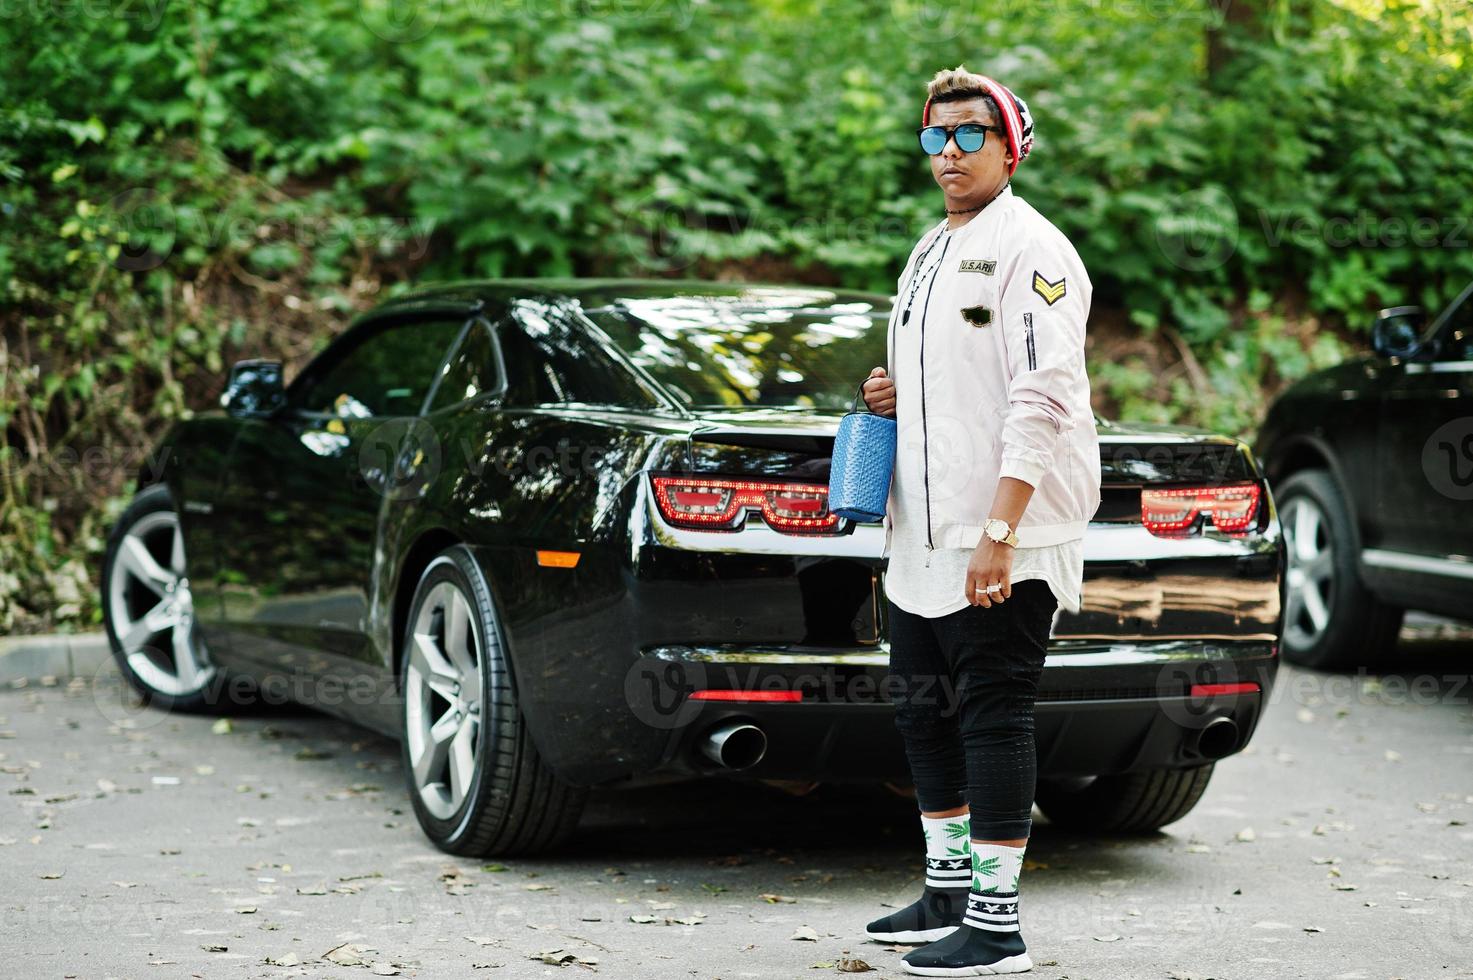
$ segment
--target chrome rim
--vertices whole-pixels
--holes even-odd
[[[1287,556],[1286,585],[1285,642],[1298,650],[1313,646],[1328,628],[1331,617],[1333,557],[1329,525],[1321,508],[1311,498],[1296,495],[1284,505],[1281,521],[1285,532]]]
[[[114,557],[109,582],[109,603],[112,627],[129,667],[149,689],[175,697],[192,694],[204,688],[216,672],[195,626],[182,537],[177,514],[166,511],[147,514],[133,524],[122,539]]]
[[[421,607],[413,628],[405,681],[407,743],[414,784],[427,811],[440,820],[449,819],[463,804],[476,772],[482,697],[480,663],[483,648],[479,625],[463,592],[448,580],[434,586]]]

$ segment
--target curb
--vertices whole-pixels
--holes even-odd
[[[52,678],[60,680],[92,676],[113,657],[104,633],[94,633],[42,635],[0,638],[0,684]]]

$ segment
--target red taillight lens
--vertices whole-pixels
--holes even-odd
[[[1190,686],[1190,697],[1197,698],[1260,693],[1260,686],[1255,682],[1197,684]]]
[[[743,512],[749,508],[759,508],[767,525],[786,532],[823,533],[837,531],[839,524],[838,516],[827,511],[827,485],[745,480],[721,477],[692,477],[652,476],[657,505],[664,520],[676,526],[716,530],[732,530],[739,524]]]
[[[767,702],[801,702],[803,698],[802,692],[794,690],[736,690],[705,689],[693,691],[690,695],[692,700],[720,701]]]
[[[1157,489],[1141,489],[1142,522],[1153,533],[1169,535],[1188,532],[1194,528],[1200,514],[1209,514],[1214,527],[1223,532],[1241,532],[1247,530],[1257,519],[1260,490],[1259,484],[1251,482],[1215,487]]]

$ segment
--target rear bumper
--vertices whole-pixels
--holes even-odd
[[[690,775],[738,774],[744,777],[807,780],[910,781],[909,768],[886,694],[887,649],[867,648],[812,657],[798,647],[758,650],[730,647],[662,646],[645,651],[648,662],[665,664],[660,673],[670,681],[665,704],[677,705],[657,771]],[[1076,644],[1049,653],[1035,713],[1040,777],[1060,777],[1199,765],[1241,750],[1252,736],[1277,670],[1274,644],[1171,641],[1127,646]],[[766,752],[758,763],[742,770],[726,769],[706,756],[700,746],[711,731],[736,720],[757,726],[766,735]],[[701,700],[691,695],[699,691],[801,692],[802,700],[789,702]],[[1192,696],[1192,685],[1258,685],[1255,692]],[[1214,733],[1202,745],[1202,733],[1211,725]]]

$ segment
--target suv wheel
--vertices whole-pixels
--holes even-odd
[[[456,545],[437,556],[424,571],[411,604],[401,651],[403,704],[402,758],[412,804],[423,830],[436,846],[449,853],[480,856],[526,854],[549,850],[566,840],[576,829],[588,792],[563,782],[541,761],[520,713],[498,617],[486,580],[468,549]]]
[[[1283,649],[1285,658],[1297,664],[1317,668],[1348,668],[1385,662],[1393,654],[1404,611],[1380,601],[1365,588],[1358,575],[1350,513],[1334,480],[1327,471],[1315,469],[1293,473],[1276,490],[1287,549]]]
[[[1072,783],[1040,781],[1035,801],[1051,824],[1070,830],[1094,832],[1139,833],[1154,831],[1183,817],[1200,801],[1215,767],[1211,763],[1198,767],[1099,776],[1085,781]]]

